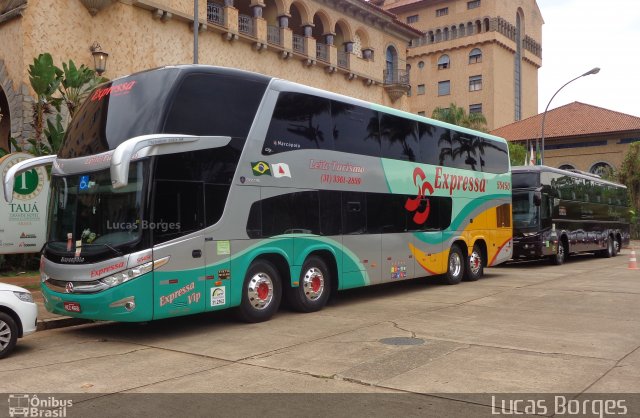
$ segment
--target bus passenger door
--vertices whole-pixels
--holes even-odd
[[[153,220],[150,226],[154,242],[153,260],[169,257],[168,263],[154,271],[154,309],[153,318],[157,319],[192,314],[204,311],[205,301],[205,274],[204,239],[202,232],[204,225],[204,206],[203,185],[199,182],[175,181],[164,181],[158,180],[154,182],[153,201]]]

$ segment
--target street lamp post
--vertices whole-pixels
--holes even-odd
[[[541,127],[541,139],[540,160],[540,164],[544,166],[544,131],[546,115],[549,107],[552,101],[557,94],[566,86],[572,82],[582,77],[587,76],[593,74],[597,74],[600,70],[599,66],[594,68],[583,74],[569,81],[560,87],[553,95],[549,101],[547,105],[543,114],[542,122]]]

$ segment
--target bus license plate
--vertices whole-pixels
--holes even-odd
[[[67,311],[76,313],[80,313],[81,311],[81,307],[79,303],[73,302],[64,302],[64,309]]]

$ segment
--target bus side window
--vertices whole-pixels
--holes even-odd
[[[154,227],[152,231],[154,244],[164,242],[203,228],[204,224],[204,198],[203,183],[195,181],[184,181],[158,180],[154,182],[153,204],[153,221]]]
[[[427,123],[419,122],[418,125],[418,130],[420,150],[419,160],[418,161],[425,164],[438,165],[439,163],[438,139],[436,135],[439,131],[435,126]]]
[[[341,212],[341,197],[342,193],[338,191],[331,191],[321,190],[319,192],[320,214],[320,235],[339,235],[342,233]]]
[[[406,119],[384,113],[380,113],[380,129],[382,149],[382,157],[407,161],[420,161],[420,149],[418,139],[418,135],[417,122],[409,119]]]
[[[366,202],[364,193],[356,192],[343,192],[342,196],[343,208],[342,212],[343,214],[343,234],[361,234],[366,232],[366,215],[365,206]]]
[[[334,147],[330,109],[330,100],[306,94],[287,92],[282,92],[279,96],[266,136],[262,152],[263,155],[270,155],[281,152],[292,151],[299,149],[318,149],[333,150]]]
[[[350,153],[379,157],[380,155],[380,137],[378,115],[376,111],[366,108],[337,101],[331,101],[331,109],[333,125],[333,136],[335,144],[335,150]]]

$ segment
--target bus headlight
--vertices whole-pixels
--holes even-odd
[[[168,256],[158,260],[156,260],[115,274],[98,280],[109,287],[113,287],[134,279],[162,266],[168,262],[170,257]]]
[[[536,232],[523,232],[523,236],[526,237],[528,237],[533,236],[537,234]]]

